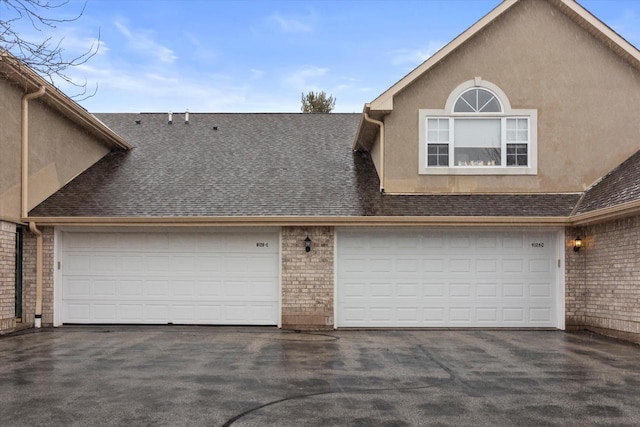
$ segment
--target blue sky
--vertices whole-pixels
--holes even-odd
[[[296,112],[300,110],[301,92],[324,90],[337,98],[335,112],[360,112],[362,107],[499,4],[500,0],[315,0],[258,1],[254,0],[89,0],[84,15],[77,21],[60,25],[55,31],[36,33],[26,25],[23,31],[29,37],[64,36],[63,45],[69,55],[86,50],[100,33],[100,51],[86,64],[71,70],[70,75],[80,81],[87,80],[90,87],[99,84],[96,95],[79,103],[92,112],[180,112],[186,109],[193,112]],[[583,0],[579,2],[633,44],[640,47],[640,0]],[[82,9],[83,1],[71,0],[67,6],[56,10],[57,16],[72,15]],[[69,94],[75,93],[73,89],[60,85]]]

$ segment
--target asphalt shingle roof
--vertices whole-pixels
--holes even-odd
[[[634,201],[640,199],[640,150],[626,160],[586,191],[575,212],[577,214],[590,212],[596,210]]]
[[[380,195],[376,171],[368,153],[351,151],[361,114],[207,114],[190,114],[190,123],[185,125],[183,115],[174,114],[174,124],[168,125],[166,114],[141,114],[119,113],[96,115],[135,147],[129,152],[112,152],[31,211],[32,217],[183,217],[206,216],[516,216],[569,216],[581,194],[473,195],[434,195],[412,196]]]

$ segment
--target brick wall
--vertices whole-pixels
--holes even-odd
[[[282,328],[287,329],[333,329],[334,265],[334,229],[330,227],[283,227],[282,234]],[[304,241],[308,235],[311,240],[311,251],[306,253]]]
[[[35,316],[36,286],[36,258],[37,244],[35,235],[29,232],[25,232],[23,244],[23,323],[27,325],[33,325]],[[54,267],[53,248],[54,250],[54,229],[50,227],[38,227],[43,234],[43,301],[42,326],[53,326],[53,289]]]
[[[568,229],[566,233],[567,244],[566,261],[566,321],[567,329],[586,329],[628,340],[640,342],[640,215],[585,227]],[[578,252],[573,252],[573,241],[577,235],[582,236],[583,248]]]
[[[15,318],[15,258],[16,228],[15,224],[2,221],[0,221],[0,334],[10,332],[14,330],[16,325]]]

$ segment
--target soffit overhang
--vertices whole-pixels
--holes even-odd
[[[39,100],[50,108],[56,111],[95,137],[113,148],[121,150],[128,150],[133,147],[120,136],[70,98],[40,76],[27,66],[23,64],[16,58],[6,51],[0,50],[0,75],[15,85],[21,87],[25,93],[36,91],[41,87],[45,87],[45,92]]]

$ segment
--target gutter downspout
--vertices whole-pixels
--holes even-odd
[[[29,172],[28,165],[29,141],[28,124],[29,126],[28,104],[30,100],[40,97],[45,93],[45,87],[41,86],[37,91],[23,95],[21,106],[21,218],[24,222],[28,217],[28,185]],[[43,298],[42,294],[43,268],[43,240],[41,231],[37,229],[35,222],[29,222],[29,230],[36,235],[37,244],[36,263],[36,298],[35,317],[34,324],[35,328],[41,328],[42,308]]]
[[[364,119],[368,122],[378,125],[380,129],[380,188],[380,192],[384,194],[384,163],[385,165],[384,159],[384,155],[385,151],[384,146],[384,138],[385,134],[384,129],[384,124],[383,122],[369,117],[367,111],[364,114]]]
[[[43,301],[42,295],[43,281],[43,239],[42,232],[37,229],[36,223],[32,221],[28,223],[30,232],[36,235],[37,248],[36,255],[36,300],[35,313],[34,328],[41,328],[42,309]]]

